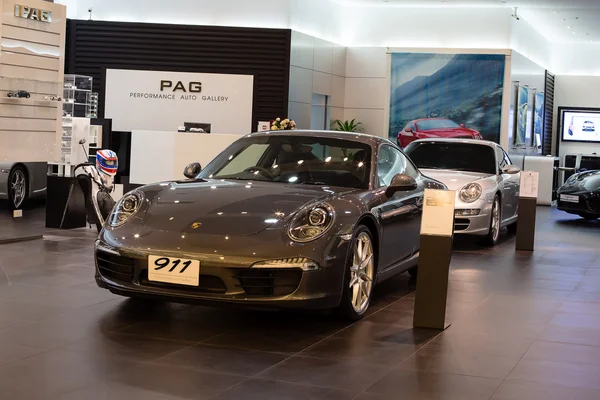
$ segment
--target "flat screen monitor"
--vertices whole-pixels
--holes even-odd
[[[562,108],[561,111],[561,140],[567,142],[600,142],[600,109],[592,109]]]

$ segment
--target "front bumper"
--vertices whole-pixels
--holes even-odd
[[[457,194],[455,209],[454,234],[477,235],[484,235],[488,234],[490,226],[491,218],[492,202],[485,199],[485,197],[479,200],[469,204],[460,201]],[[478,215],[468,215],[470,216],[457,215],[460,210],[471,210],[473,209],[480,210]]]
[[[573,193],[564,193],[559,191],[557,194],[557,208],[568,213],[579,215],[582,214],[587,214],[596,216],[600,216],[600,196],[596,193],[585,192]],[[578,197],[578,202],[566,201],[561,200],[561,194]]]
[[[326,248],[328,252],[324,257],[307,256],[306,252],[309,248],[314,251],[314,245],[296,247],[281,243],[281,249],[271,241],[269,254],[261,253],[259,248],[254,245],[255,252],[245,252],[249,255],[235,256],[218,250],[208,251],[205,246],[192,246],[175,251],[151,250],[161,248],[152,246],[150,242],[158,243],[167,232],[153,232],[153,241],[145,240],[144,247],[123,243],[119,246],[114,246],[115,236],[105,230],[101,234],[95,251],[96,281],[99,286],[119,295],[156,298],[175,302],[195,304],[199,303],[230,304],[276,308],[317,309],[336,307],[340,303],[349,242],[337,236],[331,237],[331,242]],[[147,262],[149,254],[200,260],[199,286],[195,287],[148,281]],[[296,256],[313,259],[319,266],[318,270],[308,271],[297,268],[250,268],[255,262]],[[257,238],[250,237],[238,238],[237,254],[244,254],[244,249],[253,248],[251,242]],[[272,241],[277,234],[271,232],[264,236],[272,235]],[[192,248],[199,249],[192,252]]]

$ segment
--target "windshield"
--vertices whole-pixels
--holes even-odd
[[[199,177],[207,179],[232,179],[277,182],[289,184],[308,184],[357,188],[369,188],[371,149],[369,145],[347,140],[328,138],[320,138],[295,135],[293,136],[260,136],[243,138],[235,142],[210,163],[201,173]]]
[[[454,122],[450,120],[444,119],[430,119],[428,120],[422,120],[416,122],[418,130],[429,130],[438,129],[457,128],[460,126]]]
[[[483,173],[496,174],[496,165],[494,149],[490,146],[465,143],[458,142],[454,143],[442,142],[412,142],[405,150],[406,154],[411,158],[418,168],[428,169],[442,169],[477,172]]]

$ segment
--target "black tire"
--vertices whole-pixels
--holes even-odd
[[[507,228],[508,232],[512,234],[516,234],[518,225],[517,226],[517,222],[515,222],[507,226]]]
[[[490,225],[489,230],[487,234],[484,239],[484,243],[489,246],[495,246],[498,242],[501,223],[501,204],[499,195],[495,195],[490,218]],[[497,215],[498,220],[495,221],[495,212],[499,213]]]
[[[8,192],[9,206],[14,210],[22,208],[25,203],[27,202],[29,194],[29,181],[27,171],[21,166],[14,166],[10,173],[8,180]]]
[[[593,215],[587,214],[580,214],[578,215],[586,220],[592,221],[593,220],[597,220],[598,218],[598,217]]]
[[[346,262],[346,269],[344,275],[341,303],[336,310],[336,313],[344,318],[353,321],[361,320],[365,315],[368,309],[371,300],[372,294],[376,279],[376,271],[377,249],[371,232],[365,225],[358,225],[355,229],[352,236],[349,252]],[[372,248],[371,280],[368,286],[368,298],[364,307],[357,311],[353,304],[353,293],[350,287],[352,276],[352,269],[355,259],[355,253],[359,240],[367,236]]]

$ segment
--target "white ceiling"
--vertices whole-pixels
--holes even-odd
[[[573,43],[595,43],[600,45],[600,0],[333,0],[338,3],[351,6],[388,7],[408,7],[412,8],[435,7],[461,8],[465,7],[508,8],[518,7],[517,14],[521,19],[526,21],[552,42]]]

